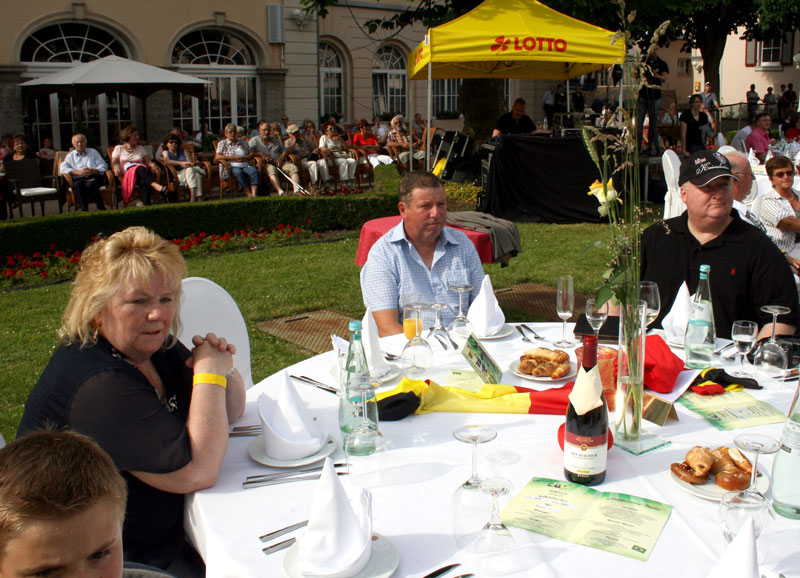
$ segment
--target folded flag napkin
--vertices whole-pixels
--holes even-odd
[[[752,517],[748,517],[747,520],[728,546],[720,559],[708,575],[708,578],[759,578],[760,574],[758,566],[755,531]]]
[[[392,390],[377,395],[379,415],[382,421],[396,421],[412,414],[422,414],[436,412],[518,413],[564,415],[568,404],[568,398],[573,386],[573,381],[559,388],[537,391],[521,387],[497,384],[487,384],[475,392],[453,387],[441,386],[430,380],[413,380],[404,378],[397,387]]]
[[[645,345],[645,356],[644,385],[655,392],[668,393],[672,392],[678,376],[684,368],[684,361],[673,353],[669,347],[659,335],[647,335]]]
[[[727,391],[739,391],[743,389],[763,389],[755,379],[739,377],[734,377],[728,374],[722,369],[709,368],[700,372],[699,374],[690,385],[691,391],[703,395],[713,395],[723,393]]]
[[[272,458],[285,461],[300,459],[316,453],[323,447],[327,440],[326,434],[320,430],[297,393],[287,373],[284,371],[284,380],[276,402],[263,392],[258,399],[258,408],[264,440],[266,455]]]
[[[368,492],[361,489],[351,504],[336,473],[330,458],[326,458],[321,475],[314,493],[308,525],[303,537],[299,540],[300,574],[304,576],[332,578],[343,578],[353,576],[363,569],[369,561],[371,553],[372,530],[370,497]]]
[[[681,285],[669,312],[662,320],[662,326],[669,341],[673,343],[683,345],[690,314],[691,310],[691,299],[688,288],[685,282]]]
[[[480,291],[470,306],[467,315],[468,320],[472,326],[473,330],[478,337],[487,337],[493,335],[502,329],[505,322],[505,318],[494,293],[489,275],[485,275],[481,284]]]
[[[372,314],[372,310],[368,307],[362,321],[362,340],[364,347],[371,376],[379,378],[387,374],[392,370],[392,366],[386,363],[379,341],[379,334],[377,325]]]
[[[603,391],[602,383],[598,366],[596,365],[588,372],[585,371],[584,367],[580,367],[574,386],[568,397],[575,410],[578,415],[583,415],[590,411],[603,405],[601,398]]]

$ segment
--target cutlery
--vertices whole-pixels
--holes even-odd
[[[722,353],[726,351],[735,345],[736,344],[732,342],[714,351],[713,354],[718,356],[724,354]]]
[[[441,344],[445,351],[449,349],[449,345],[444,340],[441,336],[437,335],[436,334],[437,341]]]
[[[246,481],[242,484],[244,489],[248,489],[263,486],[268,486],[294,482],[299,481],[316,480],[321,477],[321,473],[316,473],[310,475],[291,477],[286,477],[275,479],[271,479],[260,481],[258,480],[250,482]],[[346,475],[348,472],[337,472],[337,475]]]
[[[261,429],[257,430],[253,430],[236,432],[230,432],[228,436],[232,438],[237,437],[253,437],[261,435]]]
[[[400,356],[398,355],[393,354],[384,352],[384,356],[386,360],[391,361],[395,361],[400,359]]]
[[[338,391],[333,387],[313,379],[306,376],[300,376],[290,375],[291,378],[306,384],[311,385],[325,391],[336,394],[338,395]]]
[[[471,573],[466,573],[468,574],[464,574],[454,577],[455,578],[470,578],[475,576],[475,575]]]
[[[308,519],[291,525],[281,529],[263,535],[259,538],[261,542],[267,542],[273,539],[277,538],[300,528],[305,527],[308,523]]]
[[[522,340],[529,343],[534,343],[531,339],[526,336],[524,332],[520,326],[517,326],[516,328],[522,336]]]
[[[253,424],[255,425],[237,426],[233,427],[232,430],[234,432],[238,432],[254,430],[259,430],[263,427],[259,424]]]
[[[323,469],[323,465],[319,465],[310,467],[275,473],[249,476],[246,478],[246,482],[262,481],[292,476],[303,473],[307,473],[320,471]],[[346,465],[346,463],[333,463],[334,467],[342,467]]]
[[[279,543],[266,547],[261,550],[266,555],[282,550],[291,546],[297,541],[294,537]]]
[[[438,569],[424,576],[423,578],[437,578],[448,572],[454,568],[460,566],[460,563],[454,563],[456,564],[451,564]]]
[[[459,349],[457,344],[452,338],[449,333],[449,332],[446,331],[446,334],[448,339],[452,345],[454,350],[458,351],[458,349]]]
[[[538,340],[549,341],[549,339],[544,337],[543,337],[535,332],[535,331],[525,324],[520,324],[520,328],[521,327],[530,332],[534,337],[534,338]]]

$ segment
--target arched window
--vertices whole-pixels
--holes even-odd
[[[344,70],[341,57],[336,49],[329,43],[321,42],[319,46],[320,93],[321,108],[324,118],[336,112],[341,116],[345,116],[344,95]]]
[[[200,128],[201,118],[205,119],[211,132],[222,134],[223,127],[230,122],[246,127],[255,125],[258,117],[258,102],[256,69],[257,63],[253,52],[244,39],[229,31],[218,29],[202,29],[187,33],[176,42],[172,55],[172,63],[178,66],[180,72],[193,75],[208,81],[205,95],[202,101],[188,95],[173,93],[173,123],[189,132]]]
[[[52,137],[56,149],[66,150],[70,145],[74,124],[81,123],[91,146],[106,146],[117,142],[116,136],[124,125],[131,124],[131,111],[130,96],[118,94],[105,94],[77,103],[67,96],[55,94],[37,98],[29,114],[32,120],[33,137],[38,147],[44,138]],[[28,67],[23,77],[34,78],[61,70],[77,63],[88,62],[111,55],[129,58],[129,51],[121,40],[110,31],[89,23],[67,21],[48,25],[35,31],[24,40],[20,52],[20,61]]]
[[[393,114],[407,114],[407,83],[405,59],[399,50],[391,46],[382,46],[377,52],[373,64],[372,76],[373,88],[373,116]]]

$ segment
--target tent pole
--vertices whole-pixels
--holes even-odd
[[[570,82],[568,77],[566,80],[566,98],[567,114],[570,114],[571,110],[570,103],[571,105],[570,88]]]
[[[432,141],[432,136],[430,133],[432,126],[431,120],[432,116],[432,66],[429,60],[428,67],[427,94],[427,132],[425,137],[427,142],[424,142],[426,154],[426,169],[429,173],[431,171],[430,150],[430,144]]]
[[[409,172],[414,172],[414,151],[413,118],[414,92],[412,86],[411,78],[410,77],[408,82],[409,90],[409,106],[408,113],[410,118],[408,120],[407,126],[409,141]]]

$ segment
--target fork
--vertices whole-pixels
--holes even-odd
[[[516,328],[522,336],[522,340],[525,342],[530,343],[534,343],[531,339],[527,337],[520,326],[517,326]]]
[[[525,324],[520,324],[520,326],[518,326],[528,331],[534,336],[534,338],[538,340],[549,341],[549,339],[544,337],[543,337],[535,332],[535,331]]]

